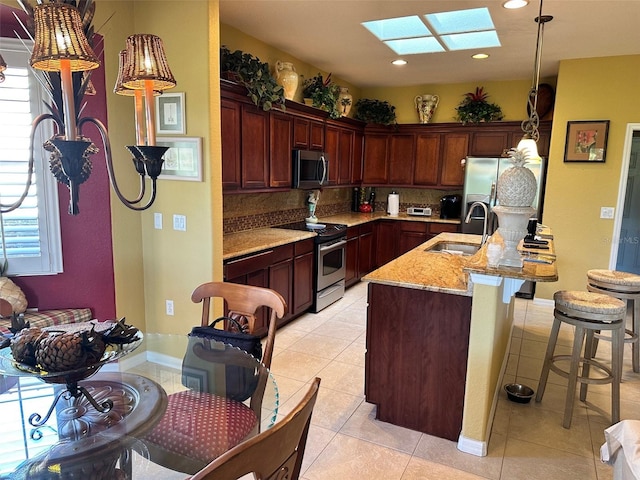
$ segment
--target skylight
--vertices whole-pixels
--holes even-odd
[[[490,14],[486,7],[456,11],[426,14],[422,17],[416,15],[410,16],[364,22],[361,24],[398,55],[403,55],[499,47],[501,45]]]

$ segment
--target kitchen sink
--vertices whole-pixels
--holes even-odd
[[[448,253],[452,254],[461,255],[472,255],[476,253],[480,248],[480,246],[475,244],[458,243],[450,242],[441,242],[425,249],[425,251],[430,252]]]

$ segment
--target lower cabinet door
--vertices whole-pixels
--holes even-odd
[[[294,258],[293,273],[293,304],[290,308],[293,315],[296,315],[310,308],[313,303],[313,278],[314,254],[313,251]]]

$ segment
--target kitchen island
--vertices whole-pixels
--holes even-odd
[[[369,282],[365,368],[365,394],[368,402],[376,404],[378,419],[458,442],[459,450],[481,456],[486,455],[489,434],[500,387],[500,382],[508,355],[513,315],[513,296],[525,280],[540,281],[557,281],[557,271],[554,260],[550,264],[526,262],[522,269],[487,267],[485,245],[472,255],[462,255],[449,251],[438,251],[438,246],[462,244],[480,246],[480,235],[441,234],[364,277]],[[491,240],[501,242],[501,238],[497,232]],[[554,259],[551,245],[548,258]]]

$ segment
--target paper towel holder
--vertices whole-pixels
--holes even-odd
[[[393,190],[388,196],[387,209],[387,213],[391,216],[398,216],[399,212],[399,194]]]

